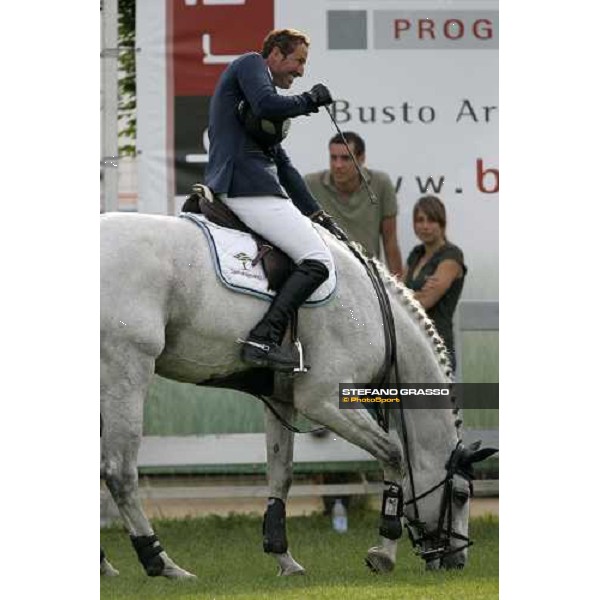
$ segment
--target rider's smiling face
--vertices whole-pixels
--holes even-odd
[[[298,43],[295,47],[293,52],[285,56],[279,47],[274,47],[267,59],[267,64],[273,77],[273,81],[276,86],[283,89],[289,89],[295,78],[303,76],[308,54],[308,47],[303,43]]]

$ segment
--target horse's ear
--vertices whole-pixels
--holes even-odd
[[[482,440],[477,440],[461,450],[459,459],[459,463],[466,467],[470,466],[474,463],[482,461],[498,452],[498,449],[494,448],[481,448]]]
[[[482,461],[495,454],[499,451],[495,448],[483,448],[479,449],[472,454],[468,456],[469,463],[473,464],[474,463]]]

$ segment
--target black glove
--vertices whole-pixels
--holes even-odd
[[[330,92],[326,86],[322,84],[315,84],[307,94],[314,106],[315,112],[317,111],[320,106],[331,104],[333,100]]]
[[[321,210],[310,217],[312,220],[320,225],[326,229],[341,241],[348,242],[349,240],[347,235],[327,213]]]

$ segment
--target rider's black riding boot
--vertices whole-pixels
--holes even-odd
[[[258,324],[251,330],[242,350],[242,358],[245,362],[262,367],[268,367],[278,371],[291,371],[299,365],[299,358],[295,348],[289,349],[280,346],[288,324],[295,310],[299,308],[306,300],[328,277],[329,273],[327,267],[321,262],[314,260],[305,260],[294,269],[273,301],[268,311]]]

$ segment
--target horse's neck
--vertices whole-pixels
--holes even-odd
[[[416,302],[399,290],[391,286],[388,290],[394,317],[398,363],[402,382],[411,383],[448,383],[449,379],[446,366],[441,363],[445,358],[435,346],[432,338],[426,331],[426,325],[430,322],[423,310]]]
[[[449,383],[446,366],[442,363],[443,356],[436,348],[426,330],[426,321],[413,304],[401,291],[392,288],[389,290],[391,296],[396,332],[400,382],[404,384]],[[434,478],[439,476],[445,468],[445,464],[458,440],[458,433],[455,423],[457,417],[453,412],[452,406],[449,401],[449,408],[445,409],[436,408],[408,409],[404,411],[408,437],[409,450],[413,467],[417,471],[423,470]]]

